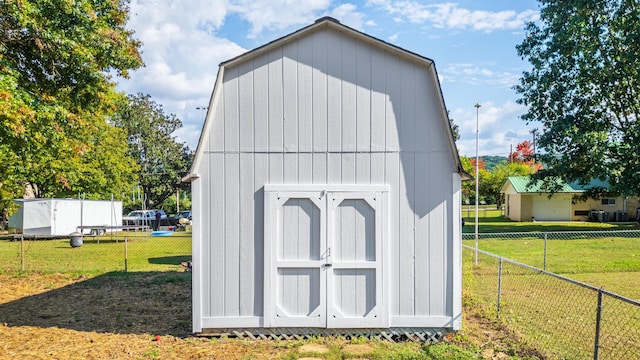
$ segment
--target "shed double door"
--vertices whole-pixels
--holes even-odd
[[[386,186],[353,186],[343,189],[336,188],[320,189],[290,189],[286,186],[265,186],[265,327],[274,327],[380,328],[388,326],[388,303],[385,299],[386,295],[384,264],[386,242],[383,230],[385,220]]]

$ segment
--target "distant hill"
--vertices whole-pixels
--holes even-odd
[[[492,171],[495,167],[496,166],[501,163],[507,163],[508,159],[507,157],[501,156],[479,156],[484,160],[485,164],[485,169],[489,171]]]

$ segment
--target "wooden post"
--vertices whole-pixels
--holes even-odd
[[[127,238],[125,235],[124,240],[124,264],[125,272],[128,272],[128,259],[127,248],[128,240],[127,242]]]
[[[23,271],[25,270],[24,257],[24,236],[22,233],[21,236],[20,252],[21,256],[21,271]]]

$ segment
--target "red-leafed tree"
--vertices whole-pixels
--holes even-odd
[[[481,170],[485,170],[485,161],[481,158],[479,156],[478,161],[478,169]],[[476,159],[476,158],[469,158],[473,167],[474,170],[473,170],[475,173]]]
[[[509,155],[510,163],[516,163],[523,164],[533,166],[533,171],[536,172],[542,168],[542,165],[536,162],[534,146],[532,141],[526,140],[516,145],[516,150]]]
[[[509,155],[510,162],[526,164],[533,164],[534,160],[533,142],[526,140],[516,145],[516,150]]]

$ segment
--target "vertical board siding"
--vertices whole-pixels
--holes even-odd
[[[298,92],[297,96],[298,104],[297,108],[298,126],[298,148],[300,152],[309,152],[313,150],[313,128],[312,124],[313,114],[313,73],[312,69],[313,63],[313,42],[311,39],[308,41],[299,42],[298,47],[297,76],[297,88]]]
[[[351,37],[343,36],[341,43],[342,44],[341,53],[341,68],[342,80],[341,93],[342,97],[341,106],[341,112],[342,124],[341,128],[342,138],[341,152],[352,152],[356,151],[357,120],[356,122],[357,104],[356,94],[357,82],[357,70],[358,66],[356,54],[356,40]]]
[[[430,311],[430,301],[424,301],[430,297],[432,283],[430,281],[429,266],[433,261],[432,256],[436,254],[430,253],[430,243],[437,241],[441,241],[442,237],[435,236],[431,237],[430,229],[437,220],[433,218],[432,214],[427,215],[429,210],[427,206],[433,199],[432,193],[434,189],[438,189],[439,194],[443,192],[432,180],[429,175],[438,173],[432,169],[440,169],[437,165],[430,162],[433,158],[437,158],[438,154],[432,156],[426,152],[416,153],[415,164],[415,199],[424,199],[424,201],[416,201],[416,209],[414,217],[415,225],[415,281],[416,287],[415,296],[417,300],[415,304],[415,315],[429,315]]]
[[[414,167],[415,153],[411,152],[402,152],[400,155],[401,166],[399,186],[399,259],[400,277],[399,282],[400,292],[399,315],[409,316],[414,315],[416,298],[415,295],[416,288],[415,275],[415,244],[416,240],[415,233],[415,220],[413,208],[415,201],[415,188]]]
[[[328,148],[327,127],[328,118],[327,113],[328,109],[327,105],[328,67],[328,59],[330,55],[328,52],[328,36],[321,32],[313,35],[312,39],[313,43],[312,56],[313,63],[312,74],[312,120],[313,142],[313,152],[326,152]]]
[[[275,50],[269,53],[268,78],[269,83],[267,92],[268,96],[268,112],[269,130],[268,134],[269,140],[269,152],[283,152],[283,144],[283,95],[282,50]]]
[[[269,151],[269,96],[265,96],[269,91],[269,55],[262,55],[254,60],[253,81],[254,88],[253,91],[253,100],[254,116],[253,123],[255,138],[253,150],[261,153]]]
[[[253,71],[253,62],[247,62],[239,66],[238,95],[239,139],[239,150],[245,152],[254,152],[254,82]]]
[[[254,167],[254,189],[252,198],[254,201],[254,232],[253,243],[254,259],[255,263],[254,268],[254,276],[252,280],[254,283],[254,311],[253,315],[260,316],[264,315],[263,303],[264,285],[263,281],[264,267],[264,193],[263,185],[269,182],[269,155],[261,153],[256,153]],[[249,197],[246,193],[241,196]]]
[[[332,55],[328,57],[327,68],[327,97],[326,101],[327,105],[327,116],[328,122],[327,126],[328,148],[328,152],[338,152],[342,151],[342,63],[342,52],[341,39],[339,34],[332,32],[327,32],[327,52]]]
[[[224,316],[225,302],[225,271],[224,267],[225,261],[225,235],[226,213],[218,209],[225,209],[225,155],[221,153],[214,153],[209,155],[210,161],[210,174],[211,182],[209,185],[209,216],[203,217],[201,221],[209,223],[209,238],[210,246],[204,257],[203,261],[209,260],[210,273],[203,276],[203,283],[209,292],[210,304],[210,316]]]
[[[224,293],[225,308],[224,316],[239,316],[240,294],[240,281],[239,277],[240,271],[240,231],[241,227],[240,218],[240,191],[239,180],[240,158],[239,154],[233,153],[224,154],[225,160],[224,168],[225,172],[224,182],[225,186],[225,193],[224,210],[225,214],[224,249],[224,274],[225,278]]]
[[[254,228],[255,224],[254,219],[254,207],[255,201],[253,196],[255,187],[254,182],[254,174],[256,167],[254,161],[254,154],[250,153],[242,153],[240,156],[240,177],[239,181],[240,189],[240,212],[239,223],[240,228],[239,247],[240,251],[239,256],[239,265],[240,277],[239,281],[240,291],[239,295],[240,305],[240,316],[250,316],[254,314],[254,308],[255,274],[256,259],[254,249],[255,244],[254,239]]]
[[[202,238],[201,315],[205,317],[241,317],[262,316],[264,284],[264,184],[390,184],[387,202],[388,216],[381,229],[389,236],[389,248],[383,251],[389,258],[389,289],[385,289],[391,316],[449,316],[452,311],[452,238],[453,206],[449,205],[452,195],[451,175],[456,171],[447,141],[448,132],[436,77],[428,68],[346,34],[329,30],[288,42],[250,60],[222,69],[222,86],[213,93],[219,100],[210,112],[211,128],[205,143],[205,160],[200,164],[202,197],[193,201],[202,212]],[[367,220],[374,213],[365,201],[345,200],[339,209],[343,242],[338,253],[344,260],[369,259],[374,252],[367,235],[372,230]],[[279,257],[293,259],[306,256],[319,257],[313,244],[300,244],[297,240],[314,231],[319,221],[303,218],[316,216],[313,203],[298,198],[285,205],[285,220],[296,226],[283,226],[284,238]],[[281,305],[294,314],[305,315],[319,305],[318,293],[307,290],[317,286],[321,275],[313,271],[281,269],[278,275]],[[343,270],[334,286],[340,295],[339,306],[347,315],[360,316],[375,302],[375,272],[368,270]],[[303,293],[314,294],[309,298],[298,298]]]
[[[225,79],[223,82],[223,87],[225,88],[224,97],[224,150],[228,152],[239,152],[239,93],[239,80],[238,76],[239,72],[237,68],[232,68],[225,72]]]
[[[298,49],[297,42],[293,42],[283,47],[282,54],[282,68],[283,90],[282,96],[284,124],[284,152],[298,152],[299,135],[298,130],[299,126],[298,101],[298,61],[296,60],[298,56]]]
[[[356,81],[357,85],[356,90],[356,148],[358,152],[371,151],[371,77],[372,61],[371,48],[369,44],[363,44],[356,41],[356,62],[357,66],[356,73]]]
[[[370,123],[370,143],[371,151],[382,151],[386,150],[385,136],[386,134],[386,107],[388,102],[386,72],[386,53],[375,49],[371,52],[371,67],[370,65],[371,78]]]

